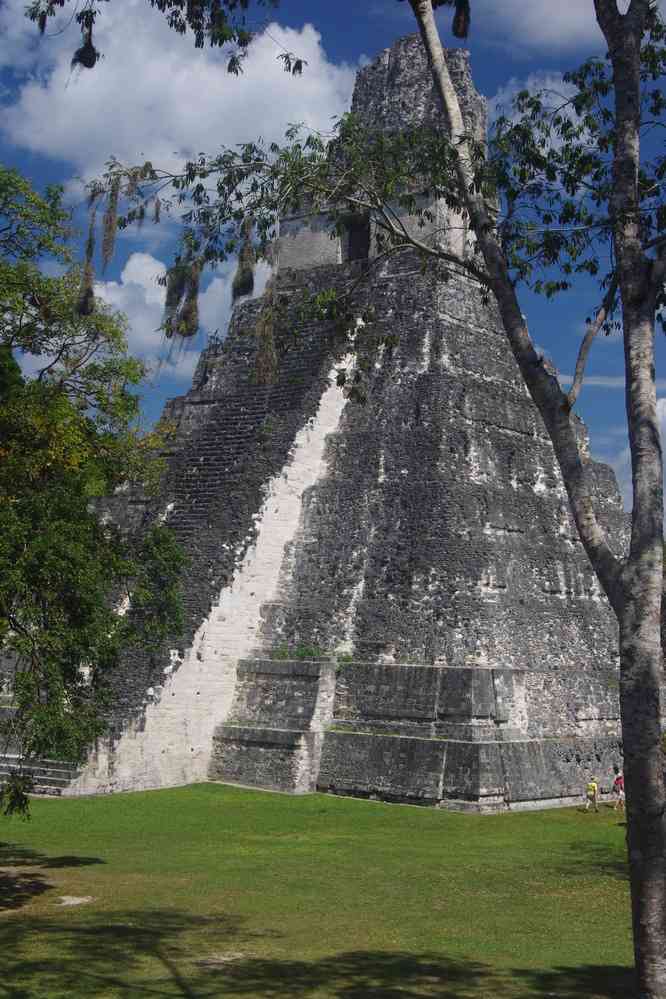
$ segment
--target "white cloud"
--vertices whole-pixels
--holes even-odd
[[[105,56],[92,71],[70,70],[71,57],[79,37],[75,26],[58,34],[55,29],[70,16],[49,20],[46,36],[41,40],[36,27],[24,17],[25,0],[8,0],[0,6],[0,68],[11,69],[19,83],[10,104],[3,109],[2,129],[10,142],[29,151],[66,162],[72,172],[87,178],[99,174],[111,153],[126,163],[150,160],[157,165],[173,168],[201,150],[209,152],[261,136],[265,141],[281,140],[289,123],[302,122],[319,131],[330,131],[332,118],[349,108],[355,69],[329,62],[317,31],[308,24],[298,31],[271,24],[252,44],[243,75],[237,78],[226,73],[227,57],[218,49],[195,50],[191,37],[184,38],[170,30],[164,18],[143,0],[130,0],[102,6],[94,41]],[[128,316],[130,350],[168,375],[183,379],[190,377],[204,337],[197,337],[182,354],[159,333],[165,289],[155,282],[166,266],[158,259],[174,236],[174,223],[130,228],[118,234],[132,252],[117,282],[100,280],[95,287],[98,295]],[[202,329],[225,331],[231,310],[231,281],[235,264],[231,260],[218,270],[199,299]],[[302,78],[286,75],[276,57],[282,48],[296,53],[308,63]],[[257,269],[255,294],[262,292],[269,269],[261,263]]]
[[[134,163],[146,158],[159,165],[175,166],[186,156],[259,137],[280,140],[289,122],[302,122],[319,131],[330,130],[331,118],[348,109],[355,69],[329,63],[319,35],[310,24],[298,31],[271,24],[252,46],[241,78],[228,75],[225,55],[216,49],[195,50],[191,37],[184,38],[169,29],[164,17],[140,0],[102,5],[94,42],[105,56],[92,71],[70,69],[70,60],[78,39],[75,28],[38,42],[37,29],[23,17],[24,0],[8,0],[0,9],[0,31],[8,32],[0,45],[0,58],[5,65],[25,74],[16,101],[4,110],[4,129],[12,143],[38,153],[66,161],[85,177],[98,173],[109,155]],[[308,61],[302,78],[286,74],[276,59],[282,46]]]
[[[551,0],[503,0],[502,4],[494,0],[476,0],[473,6],[473,29],[479,37],[515,51],[519,50],[521,55],[576,51],[582,49],[599,50],[606,46],[595,16],[592,0],[565,0],[556,4]],[[451,16],[450,10],[445,8],[440,18],[447,35]],[[629,0],[620,0],[620,10],[627,7]],[[666,7],[666,0],[658,0],[662,12]]]
[[[519,92],[527,90],[533,93],[541,91],[551,92],[553,96],[558,95],[569,98],[576,92],[576,88],[571,84],[565,83],[561,74],[543,71],[529,74],[525,79],[513,77],[503,84],[493,96],[488,98],[488,105],[489,117],[491,121],[502,113],[510,119],[515,116],[511,113],[513,101]]]
[[[236,263],[222,265],[200,297],[199,306],[199,312],[201,324],[208,332],[212,333],[218,330],[222,333],[226,328],[231,312],[231,286]],[[269,265],[262,261],[255,266],[255,283],[252,298],[259,297],[263,292],[271,270]]]
[[[118,281],[98,281],[95,285],[95,292],[98,297],[126,315],[128,322],[128,345],[130,353],[144,361],[148,365],[153,383],[165,376],[187,384],[191,379],[202,344],[203,336],[198,336],[193,343],[182,344],[169,342],[160,330],[163,314],[165,288],[158,283],[158,278],[167,273],[165,264],[148,253],[138,252],[129,257]]]
[[[28,71],[39,58],[40,48],[44,44],[40,38],[36,25],[25,16],[25,4],[9,0],[1,6],[0,16],[0,69],[11,68],[17,72]],[[50,25],[49,33],[53,29]]]
[[[554,3],[550,0],[532,0],[528,4],[521,0],[504,0],[500,5],[491,0],[477,0],[474,6],[474,26],[501,42],[524,49],[529,47],[546,48],[550,50],[579,48],[583,45],[599,45],[601,41],[600,30],[596,22],[592,1],[570,0],[560,3]]]
[[[95,286],[95,292],[101,299],[126,315],[130,321],[129,336],[130,352],[147,360],[153,359],[157,356],[160,339],[159,327],[162,319],[165,291],[164,287],[158,284],[158,278],[164,276],[166,269],[165,264],[147,253],[134,253],[129,258],[120,276],[119,281],[98,281]]]
[[[625,385],[625,379],[624,375],[613,376],[599,375],[586,375],[583,384],[583,389],[586,387],[606,389],[624,389]],[[573,375],[568,373],[563,373],[558,376],[560,381],[563,386],[567,386],[573,383]],[[666,391],[666,378],[657,378],[655,382],[657,390]]]

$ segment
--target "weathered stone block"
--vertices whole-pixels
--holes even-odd
[[[314,790],[314,777],[310,772],[313,766],[317,769],[320,736],[298,730],[274,729],[227,725],[219,726],[213,737],[213,752],[209,772],[210,778],[256,787],[295,793],[303,793]]]
[[[420,804],[436,804],[441,797],[440,787],[445,745],[441,741],[394,736],[328,731],[325,737],[317,786],[320,790]]]
[[[355,719],[353,718],[416,721],[423,722],[436,720],[440,671],[433,668],[405,665],[388,666],[377,664],[353,663],[343,667],[339,670],[336,687],[335,718]]]

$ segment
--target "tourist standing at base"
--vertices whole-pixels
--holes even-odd
[[[585,811],[588,811],[591,803],[594,805],[595,812],[598,812],[598,802],[599,786],[596,777],[592,776],[586,785],[585,798]]]
[[[616,797],[614,806],[614,810],[624,811],[625,802],[624,776],[622,771],[617,771],[613,783],[613,792]]]

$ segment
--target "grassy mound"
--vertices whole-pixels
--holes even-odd
[[[54,999],[169,997],[404,999],[510,999],[555,995],[559,999],[623,997],[630,993],[630,929],[623,826],[610,808],[586,815],[576,809],[482,817],[316,795],[296,798],[208,784],[173,790],[64,801],[34,801],[32,822],[0,819],[0,996]]]

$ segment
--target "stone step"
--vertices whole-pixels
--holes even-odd
[[[54,795],[59,796],[79,774],[79,769],[73,764],[60,761],[39,759],[30,763],[26,762],[20,768],[17,756],[5,755],[0,757],[0,782],[20,770],[26,775],[31,776],[33,780],[32,793],[44,795]]]
[[[78,768],[73,765],[65,764],[58,761],[45,761],[41,760],[33,764],[29,763],[24,764],[23,770],[30,772],[34,776],[38,777],[52,775],[61,779],[71,779],[79,773]],[[0,758],[0,771],[7,770],[15,770],[19,768],[19,764],[9,760]]]

